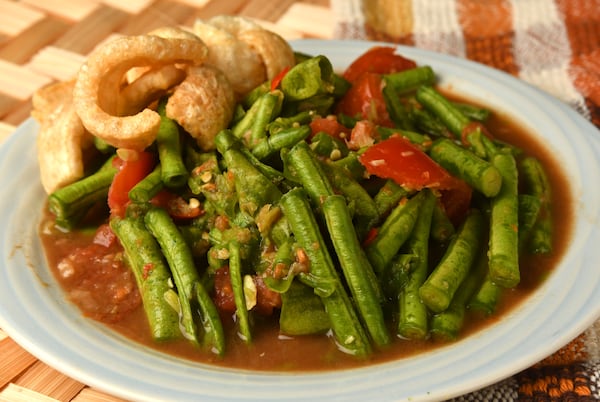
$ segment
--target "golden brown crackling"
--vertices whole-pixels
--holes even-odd
[[[59,82],[49,85],[37,91],[32,98],[32,115],[38,122],[40,126],[36,140],[41,182],[46,192],[50,193],[83,177],[84,173],[83,149],[88,148],[92,142],[91,136],[87,133],[74,109],[72,102],[72,92],[75,81]]]
[[[174,90],[167,103],[166,110],[166,115],[177,122],[194,138],[203,150],[214,150],[214,138],[223,128],[227,127],[232,117],[235,106],[235,96],[232,86],[221,70],[209,65],[203,65],[189,68],[188,75],[184,81]]]
[[[119,117],[116,99],[126,72],[133,67],[153,65],[157,66],[181,63],[197,65],[204,61],[208,52],[206,45],[200,40],[174,39],[167,39],[151,35],[141,35],[117,38],[96,49],[89,57],[79,71],[73,93],[75,109],[87,130],[109,144],[118,148],[145,149],[154,141],[160,122],[160,116],[154,111],[147,108],[133,115]]]

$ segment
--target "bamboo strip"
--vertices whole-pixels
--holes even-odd
[[[6,61],[0,60],[0,87],[2,90],[2,94],[12,97],[18,100],[28,100],[37,89],[51,82],[51,79],[46,76],[38,74],[28,69]]]
[[[101,1],[108,6],[113,7],[134,15],[142,11],[151,5],[154,0],[129,0],[125,1],[121,0],[105,0]]]
[[[62,36],[53,43],[54,46],[82,54],[87,54],[101,41],[106,37],[115,31],[126,22],[129,17],[126,12],[110,7],[104,5],[100,5],[83,19],[74,25]]]
[[[196,9],[188,5],[176,1],[162,0],[157,0],[152,6],[142,11],[138,14],[130,18],[125,25],[117,31],[123,34],[134,35],[143,34],[160,27],[167,26],[175,26],[184,24],[187,19],[195,13]]]
[[[296,30],[287,28],[269,21],[261,19],[249,18],[251,20],[262,26],[264,28],[278,34],[286,40],[290,40],[303,38],[303,34]]]
[[[62,19],[51,17],[47,17],[30,26],[0,49],[0,59],[14,62],[19,64],[28,61],[30,57],[43,47],[50,44],[68,29],[69,24]]]
[[[0,0],[0,32],[10,36],[16,36],[31,26],[44,19],[44,13],[33,9],[18,2],[6,0]]]
[[[218,0],[209,0],[201,9],[197,10],[197,18],[207,19],[214,16],[219,15],[234,15],[243,7],[247,0],[230,0],[226,1]]]
[[[296,30],[305,33],[307,36],[319,38],[331,38],[333,35],[334,24],[333,23],[333,14],[331,8],[305,3],[294,3],[287,11],[277,22],[277,24],[287,28]]]
[[[109,395],[105,393],[89,387],[83,389],[76,397],[71,400],[71,402],[126,402],[125,400]]]
[[[83,389],[85,385],[61,373],[47,365],[38,361],[28,369],[18,378],[13,381],[15,384],[51,397],[61,401],[69,401],[79,393]]]
[[[0,392],[0,402],[59,402],[55,399],[50,397],[20,386],[14,384],[10,384]]]
[[[178,0],[179,2],[192,6],[196,8],[201,8],[205,6],[211,0]]]
[[[31,109],[32,109],[30,100],[19,102],[6,114],[2,117],[2,121],[9,124],[17,126],[21,124],[30,117]]]
[[[99,6],[96,1],[88,0],[20,0],[20,2],[34,7],[44,11],[50,14],[57,15],[63,18],[76,22],[84,18]]]
[[[271,1],[267,2],[263,0],[249,0],[239,14],[243,16],[251,16],[253,17],[271,21],[275,21],[285,14],[286,11],[291,7],[295,0],[289,0]]]
[[[15,341],[8,337],[0,341],[0,388],[2,388],[34,363],[37,359],[18,345]]]
[[[42,75],[44,75],[56,80],[63,81],[68,80],[74,77],[85,60],[85,56],[58,48],[53,46],[48,46],[36,54],[26,66],[30,70]]]
[[[19,102],[19,100],[13,97],[0,93],[0,116],[3,116],[7,114],[17,106]],[[1,72],[0,74],[0,82],[2,81]],[[1,67],[0,71],[2,71]]]

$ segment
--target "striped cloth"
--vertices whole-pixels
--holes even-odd
[[[600,0],[364,0],[370,3],[363,13],[360,0],[331,0],[331,6],[336,20],[334,37],[338,39],[368,39],[388,41],[470,59],[507,72],[541,89],[565,102],[600,128]],[[554,354],[526,370],[487,388],[459,397],[455,401],[600,401],[600,321],[584,333]],[[377,2],[386,12],[370,15],[369,11]]]
[[[359,0],[332,0],[332,8],[338,19],[335,32],[337,38],[386,40],[474,60],[510,73],[542,89],[567,103],[600,128],[600,0],[367,0],[372,4],[378,3],[388,11],[386,17],[377,16],[367,24]]]

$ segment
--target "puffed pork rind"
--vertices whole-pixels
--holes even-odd
[[[92,52],[78,73],[73,93],[74,106],[86,129],[91,133],[114,147],[142,150],[149,146],[154,141],[160,122],[160,115],[147,107],[133,115],[119,116],[118,99],[126,71],[134,67],[151,66],[155,67],[178,64],[200,65],[206,58],[209,48],[200,40],[169,38],[163,38],[153,35],[142,35],[138,36],[125,36],[106,43]]]

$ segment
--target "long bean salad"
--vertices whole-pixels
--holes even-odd
[[[296,53],[296,64],[254,90],[238,103],[232,122],[215,137],[216,150],[202,151],[184,129],[164,115],[165,98],[157,104],[162,123],[155,143],[142,153],[98,145],[106,161],[94,173],[49,195],[49,208],[60,228],[75,231],[91,208],[98,203],[110,206],[109,226],[123,247],[125,261],[135,276],[153,340],[164,342],[182,337],[214,354],[227,354],[223,319],[234,317],[237,335],[252,344],[256,315],[269,315],[279,323],[279,332],[292,336],[330,333],[341,351],[362,359],[396,339],[459,338],[468,308],[492,315],[502,292],[520,284],[519,259],[523,254],[549,253],[552,248],[551,194],[547,176],[539,160],[496,138],[485,126],[491,110],[452,100],[437,88],[435,70],[398,55],[392,47],[374,47],[356,59],[343,73],[335,72],[328,57]],[[432,248],[443,251],[432,258]]]

